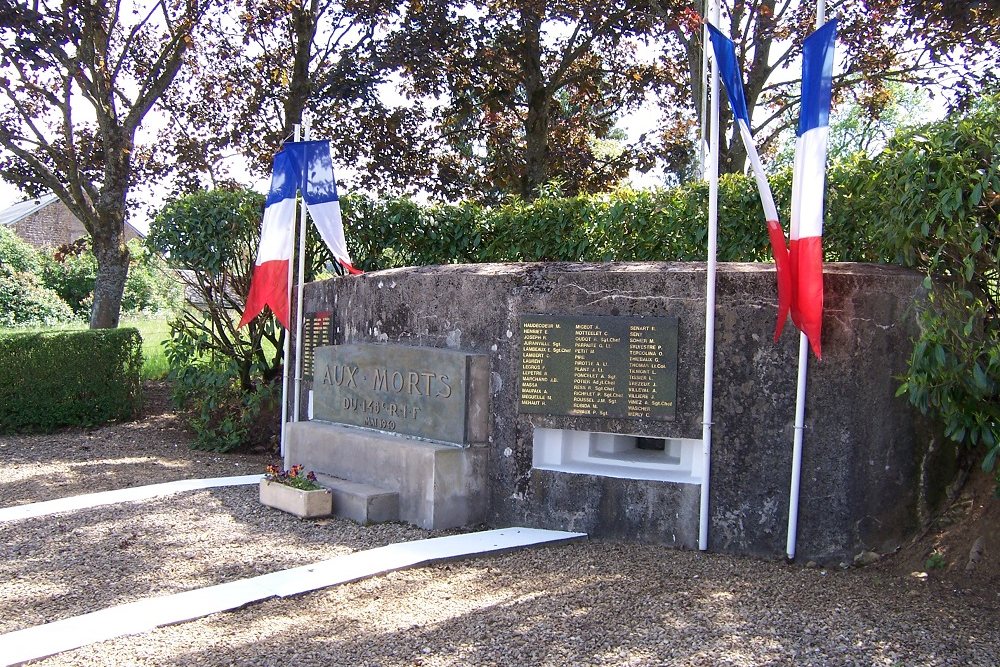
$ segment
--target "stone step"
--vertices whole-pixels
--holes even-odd
[[[486,471],[488,451],[485,447],[463,447],[425,441],[368,429],[317,421],[301,421],[286,426],[285,468],[297,463],[308,470],[398,493],[398,519],[429,530],[443,529],[476,524],[484,521],[488,492]]]
[[[321,473],[316,473],[317,483],[331,490],[333,505],[333,515],[347,518],[364,525],[374,523],[393,521],[399,521],[399,493],[367,484],[355,482]]]

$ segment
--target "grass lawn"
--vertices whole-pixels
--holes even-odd
[[[124,319],[120,326],[138,328],[143,341],[142,351],[144,360],[141,375],[143,380],[156,380],[165,378],[168,371],[168,363],[161,343],[169,338],[170,330],[166,319],[152,319],[132,320]]]

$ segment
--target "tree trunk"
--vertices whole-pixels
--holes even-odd
[[[122,299],[128,272],[130,255],[123,242],[123,220],[107,225],[102,225],[103,229],[92,237],[94,254],[97,260],[97,271],[90,322],[90,328],[116,328],[119,324]]]
[[[284,102],[284,120],[283,137],[287,137],[293,133],[295,125],[301,125],[303,113],[311,95],[310,66],[313,43],[317,27],[316,19],[317,11],[317,4],[315,0],[303,0],[300,5],[295,6],[292,11],[292,21],[294,44],[292,71],[288,86],[288,94]]]
[[[522,51],[522,62],[527,110],[524,125],[525,134],[524,173],[521,179],[521,196],[527,200],[534,199],[537,195],[538,188],[548,180],[549,153],[548,139],[551,98],[545,83],[541,65],[540,31],[542,20],[541,12],[526,8],[521,11]]]

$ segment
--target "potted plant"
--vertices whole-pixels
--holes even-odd
[[[287,471],[272,465],[267,467],[265,477],[261,480],[259,490],[261,503],[290,513],[302,518],[326,516],[332,513],[332,493],[317,483],[315,473],[311,471],[307,474],[303,474],[303,467],[295,464]]]

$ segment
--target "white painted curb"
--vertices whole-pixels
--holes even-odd
[[[260,474],[241,476],[182,480],[163,483],[75,496],[4,508],[0,508],[0,522],[11,521],[42,516],[67,511],[72,511],[105,505],[153,498],[193,490],[229,486],[257,484],[264,476]]]
[[[14,665],[125,635],[147,632],[157,627],[190,620],[275,596],[284,597],[365,578],[388,572],[447,560],[491,554],[542,544],[554,544],[586,538],[586,534],[516,527],[406,542],[354,553],[304,566],[255,577],[166,596],[149,598],[50,623],[0,635],[0,665]]]

